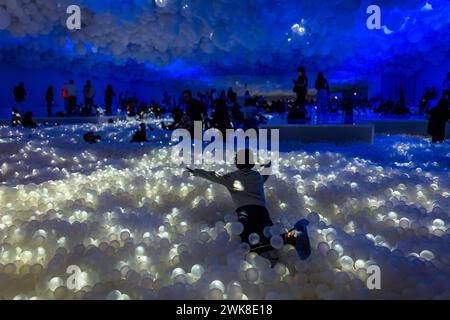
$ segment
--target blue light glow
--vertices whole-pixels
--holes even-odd
[[[17,65],[36,68],[50,64],[41,57],[51,57],[56,68],[60,68],[60,61],[77,61],[77,69],[81,72],[91,70],[93,65],[109,65],[109,71],[104,76],[117,74],[131,59],[134,71],[125,70],[123,77],[128,79],[132,73],[137,79],[148,71],[148,65],[152,65],[151,77],[161,79],[166,78],[195,77],[201,74],[215,76],[267,76],[284,74],[288,77],[299,63],[306,65],[309,70],[320,69],[328,74],[351,73],[357,78],[363,78],[379,71],[395,71],[402,67],[418,71],[427,63],[439,64],[447,59],[449,50],[450,4],[445,0],[423,0],[387,2],[382,8],[382,31],[368,31],[365,21],[368,17],[365,10],[371,1],[348,1],[332,0],[325,2],[298,0],[274,2],[269,0],[243,1],[234,0],[222,1],[146,1],[78,0],[78,4],[83,8],[83,26],[80,31],[70,32],[60,24],[65,9],[55,3],[52,11],[35,6],[35,15],[24,9],[27,1],[17,1],[17,8],[7,7],[3,13],[13,18],[5,31],[1,31],[0,46],[0,57],[7,61],[14,59]],[[436,48],[440,48],[443,54],[435,55]],[[27,58],[20,53],[24,51],[28,52]],[[358,63],[351,62],[357,57]]]

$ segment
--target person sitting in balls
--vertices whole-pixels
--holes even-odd
[[[145,123],[141,123],[140,126],[139,130],[135,132],[132,138],[131,142],[133,143],[137,142],[136,143],[148,142],[146,132],[146,127]]]
[[[176,108],[171,111],[173,119],[173,120],[172,124],[166,124],[165,122],[161,122],[161,126],[163,130],[167,130],[172,131],[178,129],[184,129],[188,130],[191,134],[192,135],[194,135],[194,127],[192,122],[188,116],[179,108]]]
[[[233,201],[237,207],[236,212],[238,216],[238,220],[244,227],[241,237],[241,241],[249,244],[251,251],[260,254],[273,250],[270,239],[266,235],[263,229],[270,228],[273,224],[266,206],[266,201],[264,191],[264,185],[269,176],[267,175],[261,175],[258,171],[253,170],[255,165],[253,153],[250,149],[245,149],[238,152],[235,159],[235,163],[238,170],[224,175],[199,169],[186,168],[191,174],[225,186],[230,193]],[[305,259],[309,256],[311,251],[306,228],[308,223],[305,219],[298,221],[293,230],[281,235],[282,241],[286,244],[291,244],[295,247],[301,259]],[[249,235],[257,234],[259,237],[259,243],[255,244],[249,240]],[[271,167],[269,162],[265,167]]]
[[[427,129],[428,133],[432,136],[432,143],[444,143],[446,136],[446,127],[447,123],[450,119],[449,100],[443,98],[437,103],[439,104],[428,112],[429,121]]]
[[[88,133],[84,134],[83,138],[86,143],[94,144],[102,139],[100,135],[96,135],[92,132],[86,132]]]
[[[27,111],[29,112],[26,112],[23,119],[21,123],[24,128],[36,128],[37,126],[37,124],[33,121],[32,116],[33,118],[33,114],[31,111]]]

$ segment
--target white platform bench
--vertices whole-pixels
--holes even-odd
[[[78,116],[74,117],[71,116],[67,117],[33,117],[33,121],[37,123],[43,123],[47,121],[51,123],[57,122],[61,124],[76,124],[91,123],[98,124],[107,123],[111,118],[115,121],[120,121],[127,120],[126,115],[112,115],[110,116],[103,116],[95,117],[97,116],[86,117],[82,117]],[[0,125],[4,125],[8,126],[11,125],[11,119],[0,119]]]
[[[391,119],[379,119],[375,120],[367,120],[375,126],[376,133],[385,134],[413,135],[424,136],[429,136],[427,131],[428,121],[426,120],[413,120],[407,119],[403,120]],[[450,124],[447,124],[446,131],[446,136],[448,140],[450,137]]]
[[[274,125],[267,124],[259,126],[262,129],[278,129],[279,133],[280,141],[298,141],[306,143],[323,142],[329,142],[338,144],[343,143],[361,141],[373,144],[375,131],[373,124],[319,124],[315,125],[305,124],[296,124]]]

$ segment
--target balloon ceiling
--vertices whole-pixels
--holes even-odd
[[[380,70],[396,72],[403,69],[410,73],[418,71],[428,64],[438,64],[448,58],[450,42],[450,2],[446,0],[369,0],[327,0],[142,0],[129,1],[99,0],[0,0],[0,60],[8,64],[29,68],[48,68],[84,73],[93,72],[129,80],[190,79],[205,77],[256,76],[267,77],[293,73],[298,65],[304,64],[311,70],[320,70],[363,77]],[[69,31],[66,25],[68,6],[74,4],[81,8],[81,30]],[[368,7],[374,4],[381,8],[381,30],[370,30],[366,25]]]

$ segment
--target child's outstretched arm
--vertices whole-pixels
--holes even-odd
[[[221,175],[215,172],[211,171],[207,171],[200,169],[192,169],[187,167],[186,169],[192,174],[199,177],[203,178],[212,182],[220,184],[228,188],[232,187],[233,183],[232,179],[230,175]]]
[[[262,175],[263,181],[264,184],[267,181],[270,176],[271,175]],[[263,168],[270,168],[271,166],[271,161],[266,164],[261,166]]]

